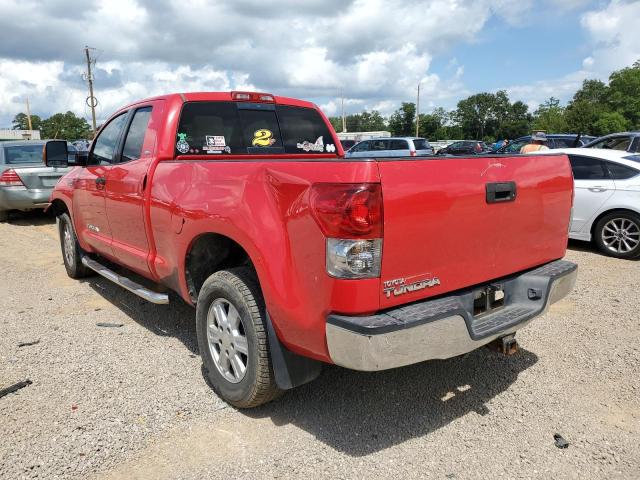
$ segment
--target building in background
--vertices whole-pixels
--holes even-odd
[[[37,140],[41,139],[39,130],[22,130],[4,129],[0,129],[0,141],[17,140]]]

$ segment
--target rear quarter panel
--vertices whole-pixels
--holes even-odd
[[[379,181],[377,163],[368,161],[320,160],[299,161],[283,160],[246,161],[242,160],[194,160],[190,161],[164,161],[159,163],[154,174],[150,202],[151,225],[157,252],[153,267],[159,279],[181,293],[182,297],[190,303],[185,274],[185,259],[189,248],[200,235],[211,232],[227,236],[242,246],[248,253],[256,269],[267,307],[279,337],[292,351],[330,362],[326,346],[325,331],[326,315],[332,311],[347,313],[373,312],[379,308],[379,279],[353,281],[332,279],[325,271],[325,239],[311,214],[309,206],[309,188],[315,182],[355,183]]]

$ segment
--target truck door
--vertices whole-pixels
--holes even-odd
[[[105,209],[105,187],[107,175],[115,158],[117,148],[127,117],[127,112],[123,112],[112,119],[103,127],[95,140],[89,153],[86,167],[81,170],[74,183],[73,208],[75,229],[81,243],[89,244],[96,252],[109,256],[112,252],[111,247],[112,236]]]
[[[155,157],[156,137],[162,111],[162,101],[158,101],[138,107],[130,113],[115,162],[107,174],[105,187],[106,213],[112,233],[112,246],[113,254],[121,264],[143,275],[149,273],[148,261],[149,247],[144,216],[144,198],[147,185],[147,174]]]

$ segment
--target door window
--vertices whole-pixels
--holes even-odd
[[[370,143],[371,145],[370,150],[375,151],[379,151],[388,150],[388,141],[382,140],[371,140]]]
[[[353,153],[354,152],[361,152],[368,151],[369,149],[369,141],[361,141],[352,148]]]
[[[604,162],[595,158],[571,155],[569,157],[573,172],[574,180],[605,180],[610,178]]]
[[[152,107],[144,107],[137,110],[136,111],[127,133],[123,149],[121,161],[126,162],[140,158],[147,128],[151,115]]]
[[[116,149],[126,118],[126,113],[123,113],[111,120],[101,131],[94,143],[94,147],[89,162],[92,165],[109,165],[114,162],[116,154]]]
[[[409,148],[406,140],[390,140],[389,143],[389,150],[408,150]]]

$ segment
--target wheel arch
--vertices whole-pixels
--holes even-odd
[[[615,213],[622,213],[631,214],[640,217],[640,212],[629,208],[619,207],[621,208],[611,208],[600,213],[592,222],[589,230],[592,237],[594,239],[595,230],[598,223],[602,218],[610,214]]]
[[[188,294],[195,305],[200,290],[208,277],[219,270],[243,266],[248,266],[255,270],[255,266],[247,249],[231,237],[214,232],[204,232],[193,238],[188,246],[184,259],[184,273]]]
[[[51,203],[48,209],[53,212],[54,216],[58,217],[64,213],[71,215],[71,210],[66,203],[66,202],[56,197]]]

